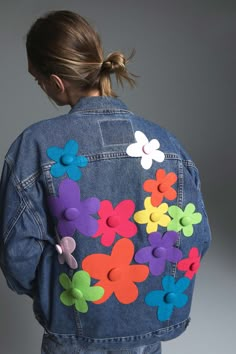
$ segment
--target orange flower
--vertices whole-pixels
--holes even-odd
[[[156,171],[156,180],[152,180],[150,179],[145,181],[143,185],[144,190],[147,192],[151,192],[151,202],[153,206],[157,206],[161,204],[164,197],[169,200],[173,200],[176,198],[177,194],[175,190],[171,187],[177,180],[177,175],[173,172],[171,172],[167,174],[166,173],[164,169],[160,169]]]
[[[129,304],[135,301],[138,296],[138,289],[134,282],[143,282],[147,277],[149,273],[149,268],[144,265],[130,265],[134,255],[134,244],[128,239],[120,239],[114,246],[110,255],[102,254],[93,254],[88,256],[83,260],[82,265],[83,270],[88,272],[92,278],[98,279],[100,281],[95,286],[100,286],[106,291],[100,300],[94,302],[95,304],[99,304],[103,303],[110,298],[110,296],[114,293],[118,301],[123,304]]]

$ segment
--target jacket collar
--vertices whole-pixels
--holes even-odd
[[[99,111],[103,110],[118,111],[124,111],[124,110],[128,111],[127,107],[120,99],[109,96],[85,96],[80,98],[78,102],[73,106],[69,112],[70,113],[72,113],[80,111]]]

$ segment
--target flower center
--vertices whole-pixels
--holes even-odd
[[[157,247],[153,249],[152,253],[154,257],[159,258],[163,258],[166,254],[166,249],[163,247]]]
[[[70,290],[70,294],[74,299],[78,300],[82,298],[83,298],[83,294],[79,289],[73,288],[71,289]]]
[[[156,212],[154,212],[150,214],[150,220],[153,222],[158,222],[159,221],[161,217],[160,213]]]
[[[57,251],[60,255],[63,253],[62,247],[58,244],[55,246]]]
[[[191,217],[187,216],[185,216],[181,218],[180,221],[181,225],[183,226],[187,226],[191,224],[192,224]]]
[[[120,268],[114,268],[110,270],[108,274],[108,279],[111,281],[116,281],[120,279],[122,275],[122,272]]]
[[[62,164],[67,166],[68,165],[69,165],[73,162],[74,158],[74,156],[70,154],[64,154],[61,158],[61,162]]]
[[[142,147],[142,151],[147,155],[149,154],[154,150],[151,144],[149,143],[148,143]]]
[[[173,304],[176,298],[176,294],[174,292],[170,292],[166,294],[164,298],[164,300],[165,302],[171,304],[172,302]]]
[[[193,271],[197,271],[199,267],[199,264],[195,262],[193,262],[190,266],[190,270]]]
[[[67,208],[64,212],[64,216],[68,221],[72,221],[78,218],[79,214],[79,210],[76,208]]]
[[[120,223],[120,217],[118,215],[115,215],[108,217],[106,221],[107,225],[112,228],[113,228],[117,227]]]
[[[159,184],[157,188],[160,193],[163,193],[167,191],[169,187],[170,186],[166,184],[168,183],[163,183]]]

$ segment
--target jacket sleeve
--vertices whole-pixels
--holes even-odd
[[[34,281],[38,264],[43,250],[42,237],[42,233],[40,228],[40,224],[37,220],[37,215],[33,209],[28,196],[24,193],[14,172],[14,167],[9,162],[5,161],[2,172],[0,187],[0,266],[6,279],[8,285],[11,289],[19,294],[26,294],[33,298],[34,288]]]

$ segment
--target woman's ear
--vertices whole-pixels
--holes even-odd
[[[61,78],[54,74],[51,74],[50,76],[50,80],[53,85],[55,89],[56,90],[61,93],[64,93],[65,89],[65,86],[63,80]]]

